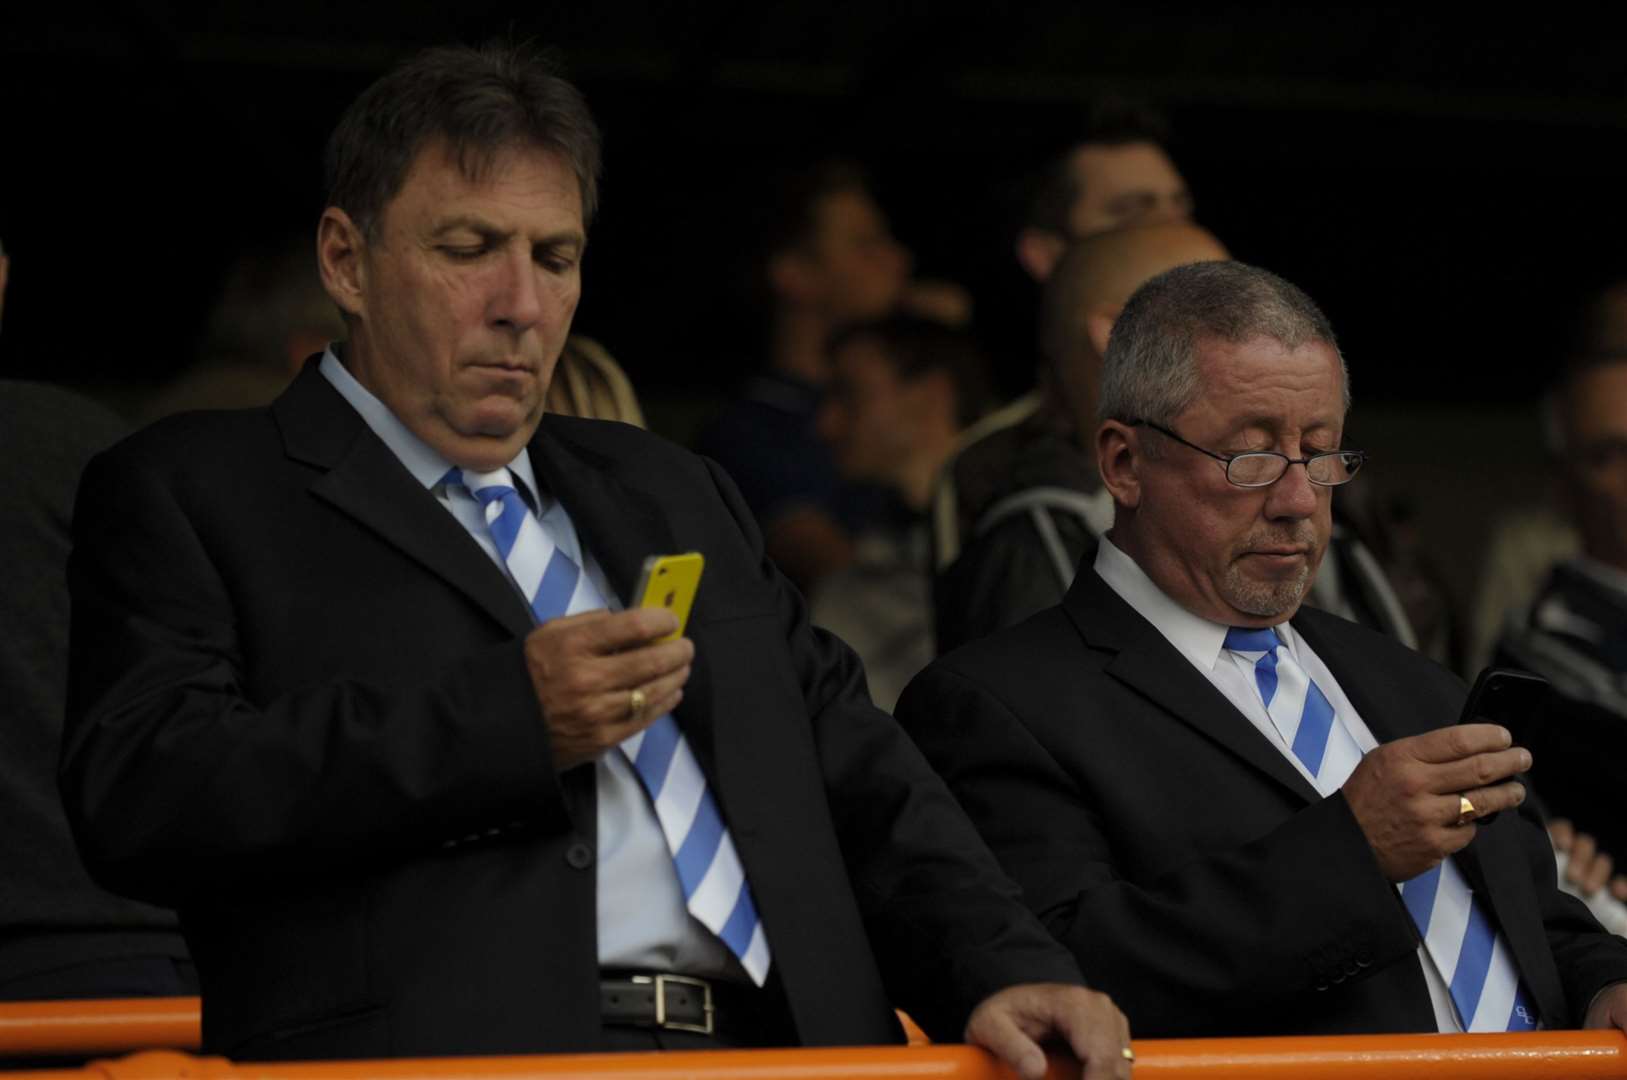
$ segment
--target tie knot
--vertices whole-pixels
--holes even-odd
[[[1232,627],[1228,629],[1223,645],[1228,651],[1242,652],[1273,653],[1282,642],[1273,628]]]
[[[489,472],[479,472],[454,467],[446,475],[444,482],[449,485],[464,486],[483,506],[518,494],[515,481],[506,466]]]

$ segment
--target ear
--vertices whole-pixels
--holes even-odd
[[[317,239],[318,264],[325,291],[345,315],[351,317],[365,317],[366,273],[366,241],[362,231],[343,209],[330,206],[324,211],[319,223]]]
[[[1065,250],[1065,244],[1061,236],[1052,231],[1033,228],[1024,228],[1018,234],[1015,246],[1016,260],[1035,282],[1044,282]]]
[[[3,311],[4,296],[9,270],[9,257],[5,256],[0,256],[0,311]]]
[[[767,265],[767,275],[771,291],[777,296],[797,304],[805,304],[816,300],[818,291],[812,268],[806,256],[794,250],[787,250],[772,256]]]
[[[1096,434],[1096,458],[1103,483],[1117,506],[1135,509],[1140,503],[1140,488],[1139,467],[1144,460],[1143,451],[1139,444],[1140,432],[1116,420],[1107,420],[1102,423]]]
[[[1122,305],[1095,310],[1087,314],[1085,319],[1087,336],[1098,357],[1105,357],[1112,328],[1122,310]]]

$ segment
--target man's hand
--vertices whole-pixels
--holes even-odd
[[[1576,888],[1584,899],[1589,898],[1608,885],[1611,895],[1619,900],[1627,901],[1627,875],[1615,874],[1611,856],[1599,850],[1592,835],[1577,832],[1570,821],[1556,817],[1549,822],[1549,835],[1556,851],[1568,853],[1564,876],[1566,881]]]
[[[553,619],[532,631],[525,640],[526,662],[550,737],[556,769],[561,771],[590,760],[639,731],[679,704],[695,649],[687,638],[653,645],[652,641],[677,630],[675,615],[664,609],[636,609],[620,612],[597,611]],[[636,713],[632,707],[634,689],[643,692],[646,706]]]
[[[1460,796],[1470,799],[1477,818],[1518,806],[1525,799],[1524,785],[1506,778],[1530,768],[1531,756],[1526,749],[1512,746],[1512,735],[1499,725],[1461,724],[1390,742],[1368,753],[1341,788],[1386,877],[1393,882],[1408,881],[1472,842],[1476,830],[1472,822],[1459,825]]]
[[[1587,1029],[1613,1028],[1627,1032],[1627,983],[1617,983],[1603,989],[1596,995],[1587,1012],[1583,1027]]]
[[[1043,1080],[1047,1061],[1038,1041],[1052,1035],[1066,1042],[1083,1064],[1083,1080],[1129,1079],[1132,1061],[1123,1054],[1130,1046],[1129,1022],[1106,995],[1082,987],[1063,984],[1037,983],[1010,986],[985,998],[972,1013],[964,1033],[966,1043],[981,1046],[1015,1070],[1025,1080]]]

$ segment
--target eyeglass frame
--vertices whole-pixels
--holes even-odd
[[[1365,450],[1338,449],[1314,453],[1298,460],[1278,451],[1245,451],[1237,454],[1227,455],[1212,451],[1193,443],[1160,424],[1146,419],[1135,419],[1127,422],[1130,427],[1147,427],[1221,463],[1228,482],[1239,488],[1256,489],[1268,487],[1282,479],[1292,465],[1299,464],[1306,467],[1308,481],[1321,487],[1338,487],[1351,482],[1365,465],[1369,456]],[[1270,480],[1254,484],[1241,483],[1231,477],[1231,463],[1246,457],[1273,457],[1284,462],[1282,470]],[[1336,456],[1355,457],[1358,463],[1346,480],[1331,483],[1317,480],[1310,475],[1309,466],[1312,461]]]

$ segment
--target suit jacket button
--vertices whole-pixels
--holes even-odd
[[[565,860],[572,869],[582,870],[591,866],[594,861],[594,855],[591,847],[585,842],[578,841],[569,845],[565,853]]]

